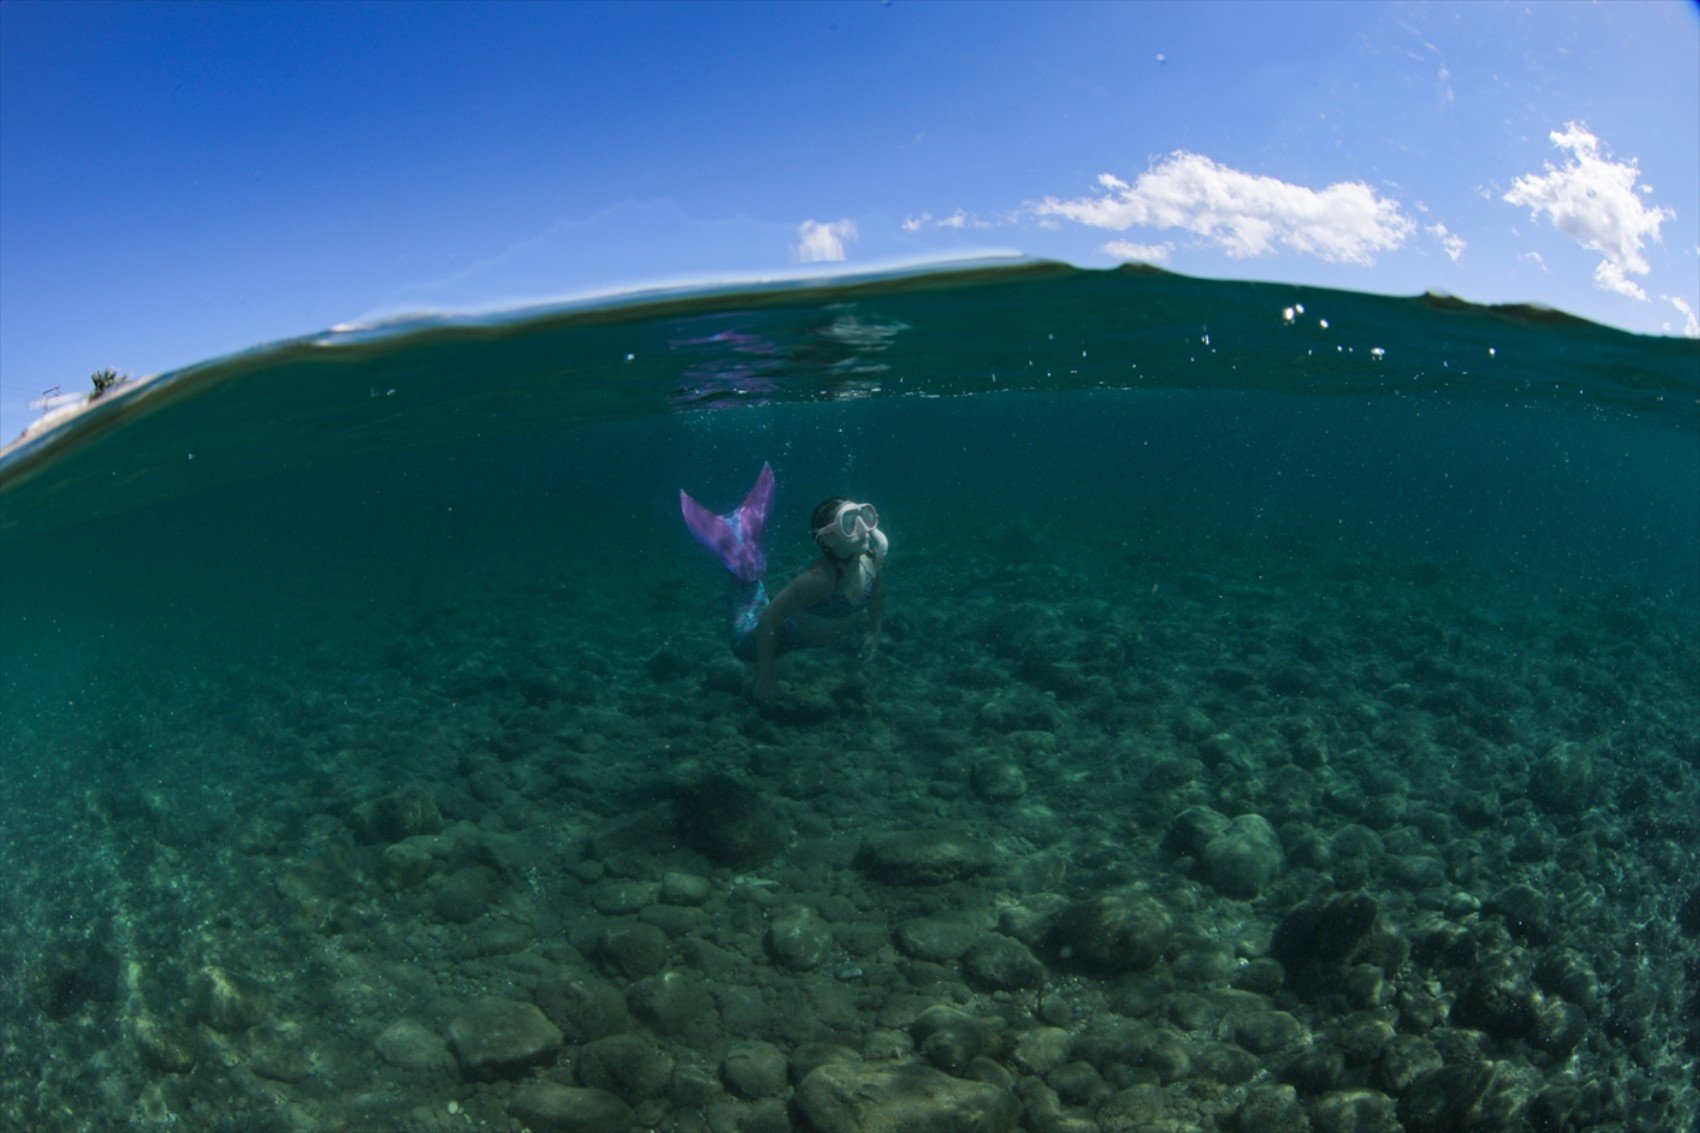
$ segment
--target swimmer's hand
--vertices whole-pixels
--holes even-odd
[[[879,644],[879,635],[871,632],[865,635],[860,651],[860,658],[864,661],[871,661],[878,652]]]

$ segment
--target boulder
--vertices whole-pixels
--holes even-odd
[[[1581,744],[1566,742],[1557,745],[1536,761],[1529,775],[1528,796],[1544,812],[1561,815],[1580,814],[1588,806],[1593,790],[1593,773],[1590,752]]]
[[[1258,897],[1281,872],[1284,862],[1280,839],[1271,824],[1258,814],[1245,814],[1233,819],[1223,831],[1209,840],[1202,852],[1202,863],[1205,877],[1216,890],[1226,896],[1247,900]]]
[[[350,824],[359,840],[364,843],[397,842],[413,836],[438,833],[443,827],[442,815],[430,794],[419,784],[409,784],[402,788],[356,807],[349,817]]]
[[[1157,964],[1174,940],[1174,917],[1153,898],[1135,894],[1110,894],[1095,899],[1077,902],[1064,909],[1047,933],[1046,945],[1058,958],[1104,974],[1145,970]]]
[[[815,1133],[926,1133],[932,1131],[955,1133],[1009,1133],[1016,1129],[1021,1107],[1012,1093],[987,1083],[954,1078],[928,1066],[831,1062],[812,1071],[799,1085],[796,1097],[797,1107]]]
[[[625,1034],[607,1037],[584,1045],[579,1052],[578,1073],[582,1084],[616,1095],[633,1106],[665,1094],[674,1069],[674,1062],[671,1056],[636,1035]]]
[[[780,1095],[788,1088],[786,1056],[777,1046],[763,1041],[739,1041],[731,1045],[722,1059],[721,1079],[732,1093],[747,1100]]]
[[[438,1034],[419,1021],[405,1019],[388,1026],[375,1041],[376,1050],[385,1061],[399,1068],[415,1071],[439,1070],[447,1066],[449,1059],[448,1045]]]
[[[893,884],[914,885],[940,884],[983,873],[991,869],[998,858],[989,843],[965,833],[941,830],[884,833],[867,836],[854,863],[872,878]]]
[[[964,966],[971,979],[977,984],[988,989],[1009,991],[1043,987],[1046,975],[1044,966],[1024,943],[1007,936],[990,935],[972,947],[964,957]]]
[[[674,801],[674,824],[679,835],[686,844],[719,864],[736,867],[753,866],[774,858],[786,845],[786,826],[758,791],[731,776],[714,772],[681,787]]]
[[[834,940],[830,928],[811,907],[795,907],[781,913],[773,919],[766,935],[766,951],[777,963],[793,971],[809,971],[819,966],[833,948]]]
[[[476,1001],[450,1023],[450,1038],[463,1071],[468,1077],[481,1079],[519,1076],[529,1069],[553,1059],[562,1045],[563,1035],[533,1004],[492,997]]]
[[[509,1114],[534,1133],[624,1133],[632,1127],[635,1119],[632,1109],[618,1097],[599,1089],[568,1086],[551,1082],[532,1082],[519,1087],[508,1101],[507,1108]]]

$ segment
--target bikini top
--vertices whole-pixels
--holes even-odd
[[[807,612],[813,616],[828,619],[841,619],[855,615],[865,608],[878,581],[877,569],[864,570],[864,586],[860,595],[847,595],[837,588],[831,596],[821,602],[807,608]],[[865,552],[865,557],[874,559],[873,552]]]

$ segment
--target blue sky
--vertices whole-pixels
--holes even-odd
[[[60,3],[0,3],[0,440],[16,436],[46,388],[80,389],[102,365],[141,375],[337,324],[411,310],[471,309],[671,281],[866,267],[1001,248],[1097,266],[1140,257],[1192,275],[1286,280],[1397,294],[1437,289],[1482,302],[1537,301],[1642,333],[1695,333],[1700,296],[1700,20],[1692,3],[1381,4],[945,3],[376,4]]]

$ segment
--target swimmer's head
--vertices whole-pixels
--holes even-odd
[[[848,558],[868,552],[879,522],[877,511],[869,504],[833,497],[818,505],[810,517],[816,543],[836,558]]]

